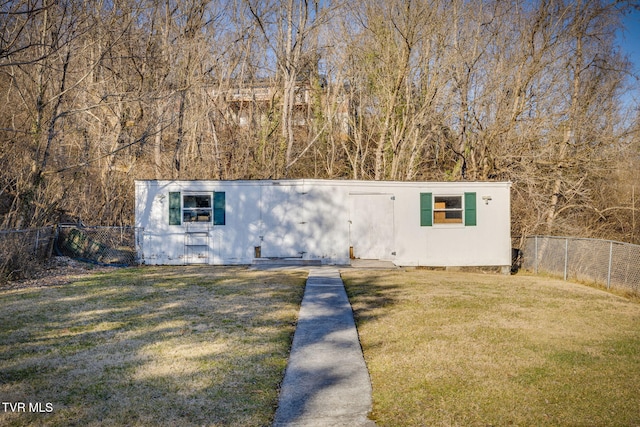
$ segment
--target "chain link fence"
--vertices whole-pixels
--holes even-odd
[[[28,278],[33,271],[44,266],[46,260],[53,255],[65,256],[78,260],[101,265],[120,266],[137,265],[137,259],[134,227],[87,227],[79,225],[60,225],[56,227],[47,227],[17,230],[0,230],[0,284],[10,280]]]
[[[19,252],[40,258],[45,258],[49,256],[51,251],[54,237],[54,227],[43,227],[41,228],[36,228],[17,230],[0,230],[0,245],[3,249],[12,248],[17,248]]]
[[[58,225],[55,249],[57,254],[79,260],[104,265],[121,266],[136,265],[137,261],[135,238],[135,227],[126,226],[122,227],[106,227],[102,226],[92,227],[73,225]]]
[[[561,276],[566,280],[574,280],[599,283],[609,288],[614,287],[640,294],[640,245],[636,245],[614,241],[582,238],[543,236],[531,236],[526,239],[523,251],[523,268],[538,274],[543,272],[555,275]]]
[[[32,270],[39,260],[46,259],[51,255],[55,234],[55,228],[51,227],[44,227],[40,228],[36,228],[17,230],[0,230],[0,283],[6,280],[17,278],[25,277],[30,270]]]

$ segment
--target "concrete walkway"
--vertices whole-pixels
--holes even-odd
[[[280,394],[278,408],[275,415],[274,427],[294,426],[298,427],[363,426],[375,426],[374,422],[366,418],[372,407],[370,378],[364,360],[353,318],[353,314],[338,269],[329,267],[311,268],[307,281],[288,363]]]

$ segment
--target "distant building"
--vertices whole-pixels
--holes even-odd
[[[214,96],[222,99],[229,108],[223,112],[227,118],[241,127],[245,127],[266,124],[269,120],[269,116],[280,111],[282,92],[271,80],[265,80],[226,89],[213,91]],[[322,105],[327,102],[327,84],[323,80],[317,89],[313,89],[308,82],[302,82],[296,87],[294,103],[294,126],[305,127],[309,125],[313,111],[313,104]],[[333,118],[342,137],[351,136],[351,121],[354,115],[352,104],[346,95],[336,96],[335,114]]]

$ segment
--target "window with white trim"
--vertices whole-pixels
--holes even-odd
[[[435,224],[458,223],[463,223],[462,196],[434,196],[433,223]]]
[[[180,225],[183,223],[212,223],[215,225],[225,225],[226,221],[226,201],[225,192],[182,194],[179,192],[169,192],[169,225]]]
[[[183,223],[202,222],[210,223],[212,215],[212,194],[199,194],[195,195],[183,195]]]

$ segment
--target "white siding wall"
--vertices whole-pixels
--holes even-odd
[[[254,248],[260,246],[263,257],[300,257],[329,264],[348,264],[350,245],[356,257],[386,259],[405,266],[472,266],[509,265],[511,260],[510,239],[510,183],[437,183],[312,180],[284,180],[280,181],[136,181],[136,226],[140,228],[138,240],[142,242],[141,259],[148,264],[181,264],[200,261],[212,264],[251,264],[254,259]],[[192,193],[209,193],[225,191],[226,199],[226,225],[194,224],[169,225],[169,192]],[[466,192],[476,192],[477,225],[447,224],[420,225],[420,193],[461,196]],[[188,234],[198,230],[207,235],[207,251],[199,257],[189,257]],[[486,205],[483,196],[491,196]]]

